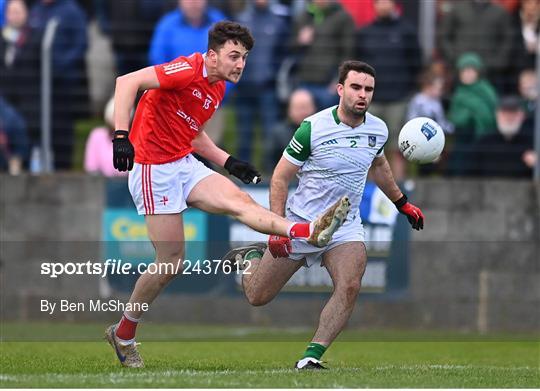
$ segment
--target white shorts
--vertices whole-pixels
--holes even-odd
[[[195,185],[208,176],[215,173],[190,154],[174,162],[162,164],[143,164],[135,163],[133,170],[129,171],[128,186],[139,215],[170,214],[179,213],[188,208],[186,201]]]
[[[364,242],[365,238],[364,229],[361,223],[359,215],[352,219],[347,219],[343,226],[340,227],[334,234],[331,241],[327,246],[320,248],[308,243],[305,239],[291,239],[292,249],[289,258],[293,260],[302,261],[305,257],[307,267],[317,264],[321,265],[323,254],[328,251],[342,244],[349,242]],[[286,218],[293,222],[308,222],[293,212],[287,209]]]

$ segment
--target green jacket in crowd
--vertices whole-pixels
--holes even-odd
[[[497,95],[493,86],[485,79],[481,79],[470,85],[466,85],[462,84],[458,85],[452,97],[450,107],[448,119],[456,126],[456,138],[465,138],[467,142],[476,140],[483,136],[497,131],[495,115],[497,100]],[[462,137],[457,133],[461,133]]]

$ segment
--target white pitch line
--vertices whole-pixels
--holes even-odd
[[[426,365],[417,364],[413,365],[390,365],[374,367],[374,369],[379,370],[416,370],[420,369],[453,370],[475,370],[479,369],[488,370],[500,370],[513,371],[534,370],[532,369],[540,370],[539,368],[535,368],[527,366],[515,367],[509,367],[486,365],[464,365],[442,364],[430,364]],[[364,368],[365,370],[370,368]]]
[[[186,369],[184,370],[169,370],[156,372],[152,371],[132,372],[125,372],[125,371],[90,374],[73,373],[69,374],[58,373],[40,374],[26,374],[18,375],[0,374],[0,381],[15,381],[44,380],[55,381],[92,380],[104,384],[120,384],[127,381],[140,380],[147,382],[154,382],[181,376],[200,377],[206,378],[210,375],[228,375],[232,376],[243,375],[274,375],[289,374],[296,373],[294,369],[238,370],[198,370]],[[521,371],[535,370],[540,371],[540,369],[527,366],[513,367],[470,365],[435,364],[423,365],[389,365],[373,367],[357,368],[335,368],[331,371],[336,373],[380,371],[399,370],[443,370],[447,371],[478,370]]]

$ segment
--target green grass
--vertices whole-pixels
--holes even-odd
[[[205,327],[144,324],[140,334],[140,350],[146,363],[144,370],[131,370],[120,367],[111,348],[97,337],[104,325],[89,325],[59,324],[48,328],[57,331],[46,336],[52,340],[39,342],[20,342],[28,335],[16,333],[17,324],[2,325],[2,341],[0,345],[0,387],[70,387],[119,388],[123,387],[258,388],[332,388],[343,387],[424,388],[536,388],[540,387],[540,343],[534,338],[519,340],[484,340],[480,338],[462,339],[462,334],[453,334],[431,333],[426,341],[418,338],[422,333],[349,331],[347,335],[329,349],[324,357],[330,370],[316,373],[295,372],[291,367],[305,348],[309,332],[301,329],[280,332],[272,328],[265,333],[262,329],[243,329],[214,326]],[[86,338],[95,333],[95,340],[87,342],[58,342],[62,333],[70,338]],[[148,341],[152,332],[159,333],[158,340]],[[264,335],[277,339],[269,342],[260,342]],[[34,331],[47,324],[38,324]],[[178,337],[191,340],[179,341]],[[281,334],[281,342],[276,338]]]
[[[313,329],[309,327],[290,327],[286,328],[245,326],[240,324],[236,325],[183,324],[173,323],[157,323],[150,321],[145,321],[138,329],[138,339],[148,342],[161,342],[165,341],[190,342],[232,341],[247,342],[286,342],[290,341],[303,342],[309,341],[313,334]],[[540,333],[514,333],[510,334],[492,333],[483,335],[469,332],[452,332],[436,330],[369,330],[347,329],[340,334],[339,340],[345,342],[498,342],[521,342],[540,341]],[[0,322],[0,330],[1,340],[5,342],[40,342],[44,341],[69,342],[92,342],[101,338],[105,323],[88,322],[83,323],[35,322]]]
[[[104,126],[104,122],[102,118],[97,118],[89,118],[76,121],[74,128],[74,137],[73,158],[72,169],[75,171],[84,171],[84,157],[86,142],[89,135],[92,129],[96,127],[100,127]]]

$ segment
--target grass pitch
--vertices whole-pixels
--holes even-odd
[[[180,326],[161,326],[145,325],[141,328],[140,349],[147,366],[140,371],[121,368],[112,350],[105,342],[98,339],[106,325],[41,324],[31,326],[29,335],[17,324],[2,324],[2,341],[0,345],[0,387],[70,387],[115,388],[120,387],[225,388],[361,388],[365,387],[400,388],[536,388],[540,387],[540,343],[537,338],[503,339],[499,337],[487,339],[467,337],[455,334],[432,334],[427,338],[417,338],[421,333],[387,332],[348,332],[328,350],[324,357],[330,370],[322,372],[297,372],[291,368],[305,348],[311,332],[304,330],[283,331],[240,328]],[[41,327],[42,341],[27,341]],[[86,337],[89,331],[95,333],[96,341]],[[62,342],[55,336],[63,334],[69,342]],[[263,334],[271,341],[264,341]]]

